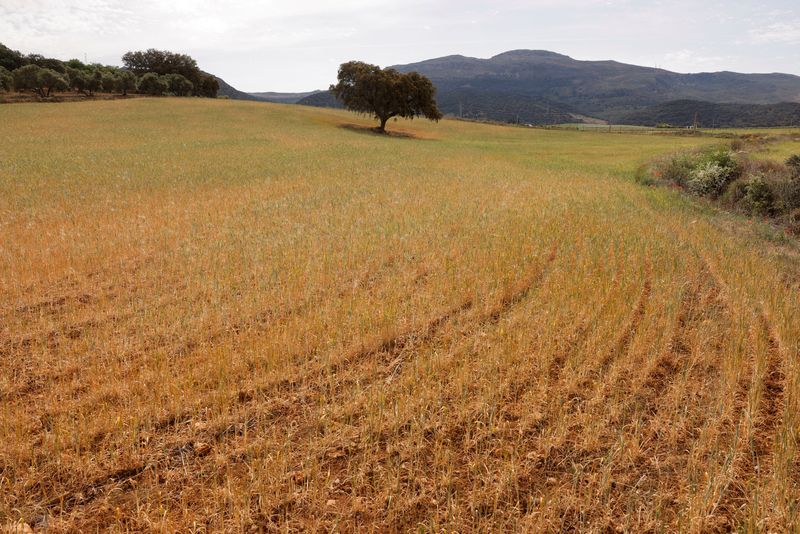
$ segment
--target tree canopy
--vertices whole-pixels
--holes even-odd
[[[216,77],[199,69],[196,61],[189,55],[153,49],[135,52],[127,52],[122,59],[125,67],[110,66],[97,63],[87,64],[77,59],[63,61],[38,54],[23,54],[0,43],[0,92],[17,91],[21,93],[31,92],[42,98],[56,97],[55,92],[72,90],[90,97],[99,92],[111,93],[116,91],[126,97],[131,91],[155,95],[170,94],[177,96],[200,96],[216,98],[219,91],[219,83]],[[140,80],[146,76],[147,80],[140,86]]]
[[[166,92],[169,88],[168,84],[164,77],[152,72],[150,72],[145,74],[140,78],[138,87],[139,87],[140,92],[153,96],[159,96]]]
[[[174,77],[169,79],[169,91],[179,96],[193,95],[216,98],[219,87],[217,80],[213,76],[202,71],[198,66],[196,61],[189,55],[154,49],[150,48],[144,51],[129,51],[122,56],[122,61],[126,69],[140,76],[150,72],[163,76],[181,75],[191,86]]]
[[[0,91],[11,91],[13,84],[13,78],[10,72],[4,67],[0,66]]]
[[[48,68],[44,68],[34,64],[28,64],[13,71],[13,81],[14,87],[18,90],[30,90],[43,98],[49,97],[54,90],[66,90],[68,86],[67,82],[60,73]]]
[[[180,74],[190,80],[197,74],[200,70],[195,60],[188,55],[159,50],[151,48],[145,51],[129,51],[122,56],[122,60],[125,68],[137,74],[144,74],[149,72],[153,72],[160,75],[173,74]]]
[[[413,118],[419,116],[435,121],[443,117],[436,104],[435,97],[436,88],[428,78],[415,72],[405,74],[390,68],[382,69],[378,66],[356,61],[341,64],[338,74],[338,84],[330,86],[330,91],[351,111],[373,115],[380,123],[378,130],[384,133],[387,121],[394,117]]]

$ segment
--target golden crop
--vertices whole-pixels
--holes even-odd
[[[279,105],[167,98],[54,105],[19,104],[1,107],[0,172],[0,526],[20,521],[47,531],[245,532],[302,530],[377,531],[787,531],[799,523],[800,271],[795,244],[780,241],[762,226],[687,200],[673,191],[640,187],[630,179],[636,167],[656,155],[715,141],[709,138],[535,130],[446,121],[389,123],[415,138],[377,136],[340,126],[372,124],[346,113]]]

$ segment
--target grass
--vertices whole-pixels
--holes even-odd
[[[504,531],[784,531],[797,528],[800,463],[797,458],[800,320],[800,272],[793,243],[777,245],[740,230],[748,223],[690,202],[672,191],[640,187],[631,180],[636,167],[657,155],[715,141],[710,138],[523,129],[458,122],[392,122],[389,127],[414,138],[370,135],[341,125],[371,125],[346,113],[288,106],[191,99],[139,99],[130,101],[4,106],[0,166],[0,525],[20,521],[50,531]]]
[[[762,150],[753,152],[752,156],[756,159],[764,159],[776,161],[783,163],[791,156],[796,154],[800,154],[800,130],[796,135],[790,138],[781,140],[771,143],[766,144]]]

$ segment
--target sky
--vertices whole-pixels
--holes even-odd
[[[203,69],[219,76],[240,90],[297,92],[325,88],[335,80],[339,63],[358,59],[383,66],[408,63],[454,54],[485,58],[512,49],[550,50],[584,60],[613,60],[683,72],[733,71],[744,72],[785,72],[800,75],[800,2],[796,0],[661,0],[501,0],[480,2],[472,0],[169,0],[0,0],[0,42],[24,53],[38,53],[51,57],[119,65],[122,54],[129,50],[155,48],[190,54]]]

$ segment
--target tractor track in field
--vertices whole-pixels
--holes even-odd
[[[67,513],[79,506],[85,506],[98,498],[111,486],[124,484],[154,470],[174,467],[192,459],[205,457],[229,437],[257,431],[267,425],[271,426],[283,420],[302,417],[304,406],[313,405],[313,400],[326,392],[319,384],[320,373],[330,376],[342,374],[360,363],[383,354],[383,361],[390,361],[402,352],[420,346],[433,340],[442,328],[452,320],[473,308],[475,301],[470,297],[419,326],[402,333],[366,346],[360,344],[338,362],[305,372],[297,381],[283,379],[264,387],[240,392],[232,402],[236,405],[248,405],[255,401],[271,398],[280,393],[290,398],[289,402],[275,399],[275,406],[261,414],[255,415],[250,411],[247,417],[237,419],[197,433],[193,439],[178,443],[153,455],[150,460],[135,466],[113,471],[47,502],[48,509]],[[496,323],[507,311],[527,297],[543,276],[547,267],[555,260],[557,250],[554,246],[543,264],[510,290],[505,292],[496,303],[480,315],[476,322],[482,324]],[[168,416],[157,423],[153,428],[164,431],[186,425],[194,420],[195,411],[189,411]],[[314,424],[308,424],[294,432],[295,440],[313,430]],[[366,386],[387,373],[383,371],[358,383]],[[227,455],[228,461],[240,461],[244,455],[241,450]],[[327,402],[332,402],[346,390],[339,388]],[[99,445],[104,436],[93,440]]]
[[[730,453],[723,461],[722,474],[727,476],[718,496],[708,514],[708,528],[719,531],[733,528],[748,502],[749,486],[773,470],[772,450],[784,403],[786,378],[783,371],[784,352],[781,342],[762,305],[750,313],[751,318],[749,353],[742,365],[735,386],[729,413],[719,419],[718,431]],[[730,290],[710,258],[705,257],[704,262],[715,283],[720,299],[725,305],[729,314],[733,315],[732,305],[729,301]],[[759,377],[757,373],[759,355],[756,349],[759,332],[767,342],[764,368]],[[752,391],[757,380],[761,381],[762,390],[757,404],[750,414]]]
[[[717,397],[718,388],[712,387],[722,379],[722,347],[712,340],[697,339],[695,331],[708,321],[726,324],[730,313],[719,286],[703,262],[691,285],[683,294],[675,326],[665,349],[645,375],[634,396],[637,412],[628,413],[622,420],[626,425],[631,423],[636,413],[642,414],[644,427],[641,433],[641,448],[637,454],[635,475],[638,480],[626,480],[622,483],[633,485],[652,499],[659,495],[666,513],[676,520],[679,508],[685,505],[686,494],[680,489],[676,495],[675,488],[684,488],[682,481],[689,479],[690,454],[699,432],[715,414],[708,408]],[[677,420],[668,411],[672,409],[678,409],[685,415]],[[620,471],[614,477],[622,481],[628,472]],[[675,386],[681,375],[685,382]]]
[[[600,374],[604,374],[613,361],[619,358],[622,354],[626,353],[633,339],[637,333],[641,322],[646,312],[646,309],[650,299],[652,290],[652,269],[648,259],[646,266],[646,272],[641,292],[630,318],[628,322],[615,342],[612,349],[608,351],[600,361]]]
[[[150,351],[162,348],[170,348],[170,354],[179,355],[191,351],[203,344],[211,344],[224,338],[234,337],[244,332],[264,327],[303,313],[309,309],[323,297],[317,295],[293,306],[285,306],[274,311],[261,312],[247,319],[206,335],[202,340],[175,344],[166,339],[157,338],[149,343],[146,350]],[[392,256],[361,276],[349,281],[337,290],[334,299],[341,299],[356,288],[365,289],[371,291],[397,262],[397,258]],[[198,409],[185,410],[179,414],[170,414],[158,420],[147,429],[156,433],[176,428],[195,419]],[[240,391],[235,404],[251,400],[255,394],[267,395],[272,389],[276,392],[290,391],[289,382],[282,380],[253,392]],[[89,439],[91,451],[99,450],[105,438],[113,432],[102,431],[95,434]],[[306,355],[289,358],[295,363],[308,359]],[[40,382],[37,389],[41,390],[45,386]],[[130,373],[135,372],[135,368],[131,368]],[[144,350],[140,348],[136,352]]]
[[[323,293],[313,295],[298,304],[284,306],[256,313],[252,316],[206,333],[198,339],[180,340],[172,335],[157,335],[144,338],[139,346],[119,356],[120,360],[129,360],[137,355],[165,349],[171,357],[181,357],[202,346],[206,346],[250,332],[254,332],[306,312],[321,301],[342,299],[357,289],[371,291],[398,262],[398,256],[392,255],[364,273],[340,286],[332,297],[326,297]],[[36,345],[45,345],[51,350],[57,349],[65,341],[73,341],[85,337],[95,330],[107,324],[121,324],[126,320],[136,316],[136,311],[120,315],[115,314],[102,318],[64,324],[47,332],[13,340],[0,340],[0,358],[27,350]],[[77,293],[58,297],[18,307],[14,312],[24,315],[47,313],[56,316],[62,315],[71,301],[84,306],[97,301],[98,297],[88,293]],[[28,374],[14,389],[0,393],[0,400],[20,400],[46,390],[52,383],[73,376],[71,372],[63,373],[57,372],[45,374]],[[121,375],[124,379],[139,369],[132,365],[128,372]]]
[[[773,449],[777,430],[780,424],[784,401],[785,376],[783,370],[783,352],[781,342],[762,308],[754,312],[751,339],[751,349],[747,364],[747,372],[740,377],[734,398],[734,411],[736,422],[730,421],[723,430],[730,441],[733,456],[730,461],[730,476],[711,512],[719,511],[727,525],[733,525],[747,504],[750,487],[762,478],[774,473]],[[757,375],[759,355],[755,350],[759,333],[767,342],[764,365],[761,374]],[[754,406],[748,401],[752,395],[751,390],[756,380],[760,381],[760,394]],[[748,405],[752,408],[748,425]]]
[[[703,318],[705,302],[717,302],[719,292],[709,272],[701,266],[692,284],[682,295],[673,331],[662,353],[645,373],[632,393],[633,399],[622,414],[619,422],[623,427],[632,422],[638,407],[649,422],[658,413],[661,399],[680,372],[688,366],[691,352],[690,341],[690,332]],[[579,443],[580,428],[571,428],[570,433],[574,438],[539,457],[524,462],[524,466],[513,485],[516,504],[524,506],[541,493],[542,483],[546,480],[563,480],[570,475],[572,462],[588,461],[599,454],[596,450],[575,449],[571,443]],[[657,463],[653,464],[645,460],[648,454],[655,456],[658,452],[652,448],[659,446],[657,441],[647,440],[639,469],[646,475],[637,480],[630,481],[625,479],[626,473],[615,473],[615,483],[639,485],[648,478],[654,484],[664,483],[664,476],[679,477],[689,459],[682,457],[681,465],[673,464],[666,469]],[[637,325],[643,315],[650,284],[646,282],[628,325]],[[619,354],[621,345],[626,350],[635,329],[626,329],[607,354]],[[618,386],[622,387],[629,383],[625,377],[621,376],[614,381],[614,388],[602,388],[596,392],[606,399]],[[700,375],[718,372],[717,363],[699,371]],[[651,484],[644,484],[640,489],[645,492]],[[605,368],[610,367],[610,361],[606,359]],[[715,361],[722,356],[716,351]],[[535,438],[542,429],[536,429]],[[616,514],[625,512],[615,510]]]

